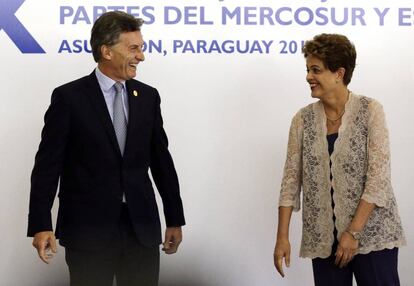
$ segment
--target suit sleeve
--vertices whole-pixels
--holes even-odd
[[[27,235],[32,236],[41,231],[53,231],[52,225],[51,210],[55,196],[57,191],[57,187],[63,163],[67,137],[69,130],[69,125],[70,119],[68,106],[64,101],[63,97],[56,88],[52,94],[51,103],[44,117],[44,126],[42,131],[41,140],[38,151],[35,157],[35,162],[31,177],[31,184]]]
[[[157,90],[155,90],[156,96],[155,115],[153,135],[151,145],[151,170],[152,176],[163,201],[164,213],[167,227],[180,226],[185,225],[184,215],[182,202],[180,197],[179,184],[178,179],[172,158],[168,148],[168,139],[163,127],[163,120],[161,115],[160,102],[160,97]]]

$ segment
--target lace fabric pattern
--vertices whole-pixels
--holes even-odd
[[[372,213],[362,233],[358,253],[364,254],[373,251],[405,245],[405,239],[391,184],[390,159],[389,142],[383,109],[379,102],[370,98],[350,93],[349,99],[345,106],[345,110],[332,155],[328,153],[326,118],[323,105],[320,101],[309,105],[301,109],[294,117],[290,128],[287,155],[279,200],[279,206],[293,206],[294,211],[300,211],[300,197],[302,193],[302,214],[303,226],[300,256],[312,258],[318,257],[325,258],[331,254],[332,246],[334,239],[333,232],[335,226],[338,231],[338,239],[350,223],[361,198],[377,206]],[[333,211],[331,205],[332,198],[336,204]],[[334,190],[333,198],[331,197],[331,186]],[[334,227],[333,213],[335,213],[336,221]],[[332,180],[329,178],[332,171]]]

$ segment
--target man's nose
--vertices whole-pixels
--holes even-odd
[[[136,57],[136,59],[140,61],[144,61],[145,60],[145,56],[143,51],[141,50],[142,51],[138,51]]]

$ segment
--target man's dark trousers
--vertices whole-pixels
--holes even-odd
[[[71,286],[113,286],[113,277],[116,276],[117,286],[154,286],[158,285],[159,267],[159,246],[147,247],[140,244],[135,235],[129,217],[126,205],[124,205],[119,224],[119,230],[113,238],[113,240],[107,248],[97,251],[85,251],[67,248],[65,249],[66,255],[66,261],[69,267]]]

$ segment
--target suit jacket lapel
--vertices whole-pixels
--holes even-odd
[[[127,136],[125,148],[124,153],[124,158],[128,156],[128,151],[131,146],[138,146],[139,142],[137,134],[141,134],[139,130],[141,128],[142,120],[139,120],[143,113],[142,107],[143,109],[142,99],[140,95],[140,91],[136,83],[130,80],[126,82],[128,98],[129,110],[129,115],[127,131]]]
[[[89,79],[90,78],[86,93],[91,101],[92,105],[100,120],[114,148],[115,152],[121,157],[121,153],[119,147],[116,136],[112,121],[105,101],[102,91],[100,87],[94,71],[89,75]]]

